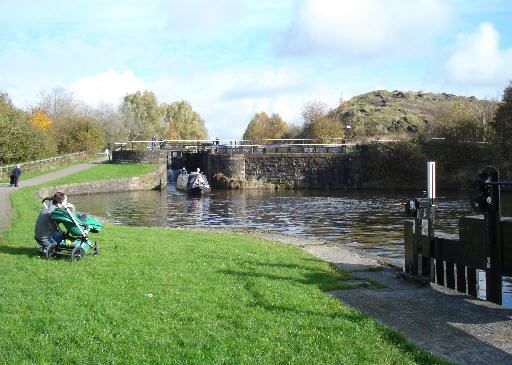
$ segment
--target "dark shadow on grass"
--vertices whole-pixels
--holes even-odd
[[[323,317],[328,318],[333,321],[340,319],[350,322],[357,326],[366,326],[365,322],[369,322],[369,317],[359,311],[351,309],[342,313],[341,311],[334,309],[328,312],[322,311],[306,310],[291,306],[279,305],[268,303],[265,298],[255,287],[249,278],[255,276],[249,276],[242,275],[244,279],[249,279],[244,283],[244,287],[253,299],[249,307],[257,307],[265,310],[265,311],[281,313],[282,312],[290,312],[296,315],[301,315]],[[375,329],[379,334],[378,338],[392,346],[400,349],[400,351],[409,355],[415,363],[428,364],[440,364],[444,362],[436,358],[431,354],[420,350],[413,344],[404,337],[398,333],[377,323]],[[343,332],[343,322],[336,326]]]
[[[31,257],[34,256],[38,256],[38,251],[37,247],[32,248],[24,247],[16,247],[12,246],[0,245],[0,253],[11,255],[18,255]]]
[[[297,264],[288,264],[261,262],[249,261],[246,260],[242,261],[238,261],[238,263],[249,266],[254,266],[254,265],[263,267],[274,268],[295,269],[297,269],[307,271],[319,271],[317,270],[319,269],[306,266],[302,266]]]
[[[280,275],[268,274],[264,274],[252,272],[247,272],[231,270],[220,270],[219,272],[224,274],[231,275],[236,277],[249,278],[263,278],[271,280],[279,280],[290,281],[307,285],[314,285],[321,288],[322,286],[337,280],[332,274],[327,273],[319,271],[305,274],[303,279],[298,279]]]

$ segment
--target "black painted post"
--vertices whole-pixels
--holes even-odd
[[[489,253],[486,274],[486,292],[487,300],[498,304],[502,304],[502,248],[500,226],[500,218],[501,213],[500,206],[500,186],[497,184],[490,184],[490,203],[484,214],[486,225]],[[495,168],[490,172],[490,182],[499,182],[499,173]]]
[[[478,297],[478,287],[479,289],[477,270],[474,268],[467,267],[467,283],[468,291],[467,289],[468,294],[473,296]]]
[[[436,264],[435,262],[436,272],[436,283],[439,285],[443,286],[445,285],[444,274],[444,267],[443,262],[441,259],[437,259],[436,257]]]
[[[426,256],[425,257],[422,253],[422,258],[421,262],[422,266],[422,277],[425,277],[430,279],[431,274],[430,269],[431,268],[430,257]]]
[[[454,263],[452,262],[446,261],[446,286],[451,289],[455,289],[455,278]]]
[[[461,264],[457,263],[456,266],[456,270],[457,280],[456,284],[457,290],[458,291],[462,293],[466,293],[466,273],[465,266]]]
[[[415,230],[414,243],[412,247],[412,265],[410,274],[414,276],[418,276],[418,250],[420,245],[421,247],[422,233],[422,218],[420,217],[415,219]]]
[[[414,245],[416,244],[414,235],[413,230],[414,220],[404,222],[404,233],[405,255],[405,273],[411,274],[413,265],[414,267],[413,257]]]
[[[432,267],[431,263],[432,259],[431,258],[432,248],[434,236],[434,226],[433,215],[431,211],[428,217],[428,241],[429,239],[428,246],[430,251],[427,256],[426,248],[422,247],[422,263],[421,261],[422,269],[422,277],[427,277],[431,280],[432,276],[431,267]],[[433,209],[433,205],[432,207],[431,209]]]

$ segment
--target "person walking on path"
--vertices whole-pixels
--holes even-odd
[[[9,186],[13,186],[17,187],[19,186],[18,181],[19,183],[19,178],[22,173],[22,172],[20,168],[20,164],[19,164],[12,170],[12,174],[11,185]]]

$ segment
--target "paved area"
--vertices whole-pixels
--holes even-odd
[[[75,165],[59,170],[52,172],[33,178],[25,180],[20,180],[19,187],[36,185],[63,177],[85,170],[95,165],[102,163],[107,160],[106,158],[104,159],[96,160],[94,161]],[[9,225],[12,219],[13,213],[12,206],[9,195],[17,188],[9,187],[9,183],[0,183],[0,233]]]

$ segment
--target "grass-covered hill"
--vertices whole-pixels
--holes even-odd
[[[418,92],[408,92],[379,90],[356,96],[349,100],[344,102],[338,107],[330,112],[330,116],[345,125],[350,125],[352,133],[358,136],[380,136],[388,134],[414,133],[423,131],[436,121],[447,119],[442,117],[451,114],[454,109],[460,109],[461,113],[465,113],[469,110],[474,114],[476,119],[484,120],[491,117],[497,104],[493,101],[485,100],[480,100],[474,97],[466,97],[443,93],[442,94]]]

